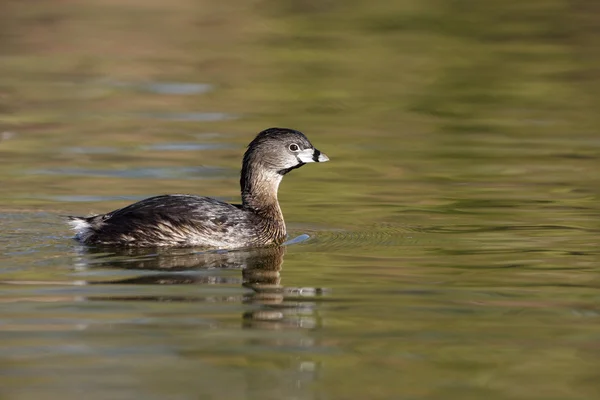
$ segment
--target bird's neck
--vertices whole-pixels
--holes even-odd
[[[240,182],[243,208],[252,212],[261,218],[265,227],[265,231],[271,232],[276,236],[281,237],[285,237],[286,233],[285,223],[277,197],[279,185],[283,176],[276,172],[260,166],[243,166]]]

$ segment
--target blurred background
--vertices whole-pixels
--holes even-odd
[[[580,0],[303,0],[211,1],[105,0],[0,1],[0,300],[3,304],[0,325],[0,395],[4,398],[68,398],[353,399],[589,399],[600,395],[599,259],[600,81],[600,3]],[[77,246],[61,216],[103,213],[155,194],[192,193],[239,202],[239,171],[244,148],[258,132],[273,125],[302,130],[332,161],[289,173],[280,188],[280,202],[294,243],[279,251],[245,251],[219,255],[195,250],[128,252],[95,251]]]

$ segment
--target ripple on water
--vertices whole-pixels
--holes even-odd
[[[29,171],[29,174],[36,175],[54,175],[91,176],[128,178],[167,179],[209,179],[223,176],[225,169],[216,167],[204,166],[197,166],[195,167],[142,168],[135,168],[119,170],[93,169],[71,168],[59,168]]]
[[[146,112],[137,114],[142,117],[160,119],[169,121],[192,122],[212,122],[233,120],[239,118],[236,115],[227,113],[215,112],[194,112],[180,113],[158,112]]]
[[[405,226],[377,226],[370,230],[362,231],[333,230],[313,232],[310,236],[313,243],[319,246],[325,246],[330,249],[335,248],[355,247],[359,246],[366,247],[389,246],[412,245],[429,240],[421,230],[415,227]]]
[[[171,95],[190,95],[203,94],[213,90],[214,86],[210,84],[204,83],[176,82],[129,82],[110,80],[105,80],[103,83],[109,86],[118,87],[149,92],[158,94]]]
[[[35,198],[64,202],[90,202],[94,203],[101,202],[128,201],[133,203],[139,201],[155,196],[162,195],[163,193],[150,194],[143,195],[114,195],[112,196],[108,195],[104,196],[90,195],[41,195]],[[229,198],[213,196],[213,198],[225,202],[230,202]]]
[[[201,94],[209,92],[213,89],[213,85],[204,83],[169,82],[148,82],[137,85],[139,89],[158,94],[177,95],[190,95]]]
[[[232,146],[220,143],[186,143],[183,142],[179,143],[161,143],[140,147],[144,150],[161,151],[198,151],[231,148]]]
[[[63,202],[104,202],[125,200],[130,201],[137,201],[142,200],[149,196],[136,196],[132,195],[112,196],[105,196],[83,195],[50,195],[46,196],[39,196],[43,199],[58,201]]]
[[[117,148],[111,147],[69,147],[64,150],[65,152],[75,154],[113,154],[119,151]]]
[[[285,246],[295,245],[298,244],[303,243],[309,240],[310,238],[311,237],[307,234],[302,234],[300,235],[295,237],[287,240],[287,241],[282,244]]]
[[[234,148],[231,144],[219,143],[185,142],[168,142],[166,143],[158,143],[150,145],[139,146],[138,149],[149,151],[201,151]],[[88,155],[114,154],[128,150],[125,148],[120,148],[104,146],[103,147],[85,146],[80,146],[76,147],[68,147],[63,149],[64,153],[77,154],[90,154]]]
[[[422,228],[423,232],[454,234],[477,233],[486,233],[512,231],[528,231],[532,232],[541,231],[570,231],[593,232],[598,232],[599,230],[576,226],[560,225],[532,225],[522,224],[516,225],[492,226],[464,225],[446,226],[434,226]]]

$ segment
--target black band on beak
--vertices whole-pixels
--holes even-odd
[[[313,154],[313,161],[315,162],[319,162],[319,157],[321,153],[318,149],[314,149]]]

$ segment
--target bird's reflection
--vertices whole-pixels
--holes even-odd
[[[137,276],[114,280],[96,280],[85,283],[92,285],[240,285],[251,290],[236,299],[229,296],[211,297],[211,301],[241,301],[241,303],[256,306],[242,315],[243,326],[247,328],[276,329],[284,329],[317,328],[320,324],[316,309],[316,302],[324,292],[321,288],[300,288],[286,287],[281,284],[281,273],[285,250],[284,246],[231,251],[195,251],[188,249],[126,249],[117,251],[101,249],[81,249],[77,264],[79,270],[109,269],[136,270],[144,273]],[[146,296],[91,297],[87,300],[138,301],[205,301],[206,297],[198,298],[183,296]],[[241,277],[222,275],[223,270],[241,270]]]

